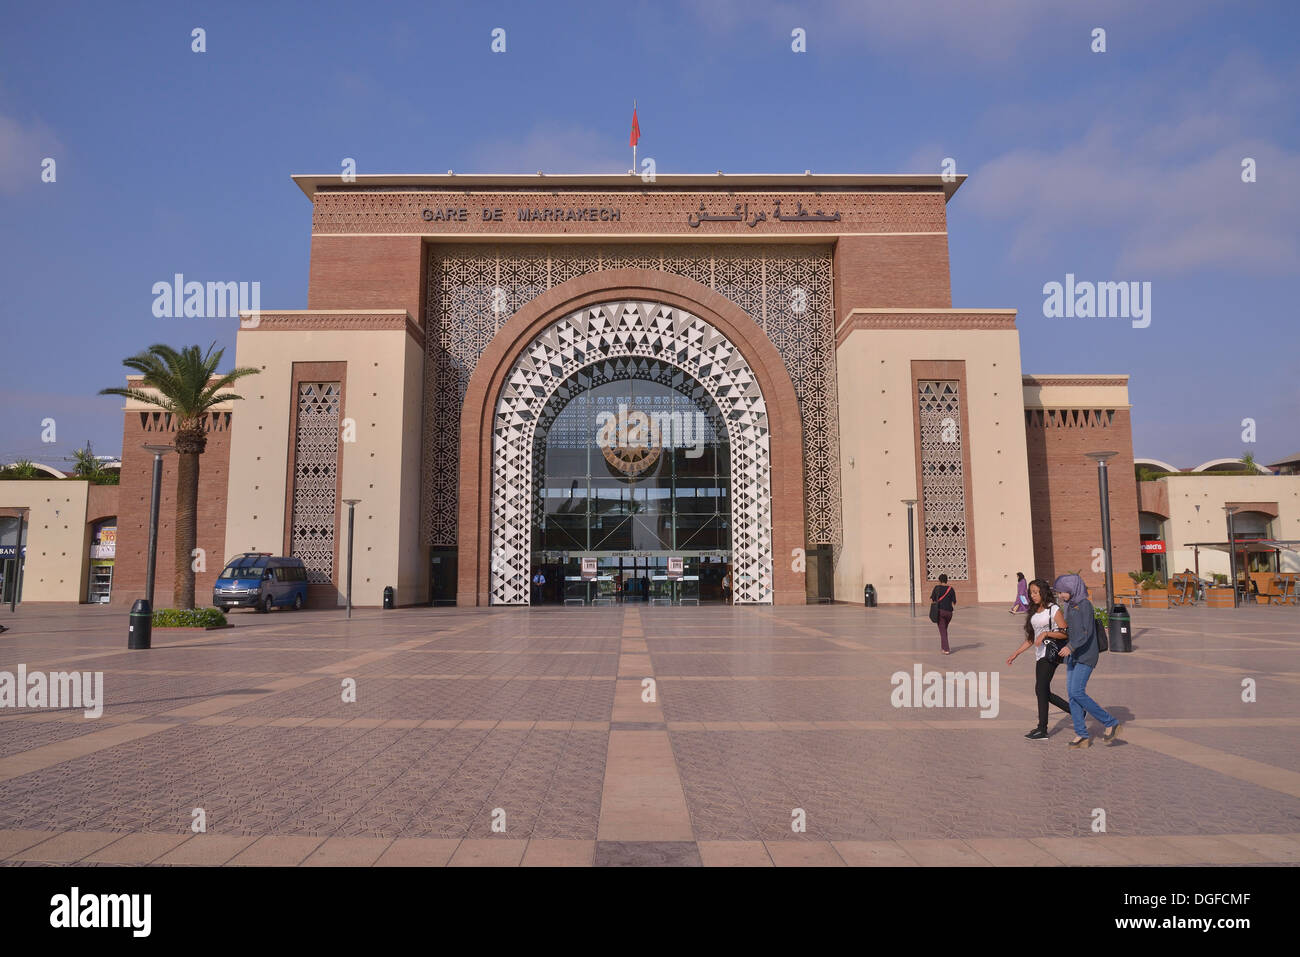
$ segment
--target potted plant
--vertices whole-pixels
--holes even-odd
[[[1156,572],[1130,572],[1129,576],[1141,591],[1141,603],[1143,608],[1169,608],[1169,601],[1168,592]]]
[[[1228,575],[1215,572],[1213,576],[1214,584],[1206,588],[1206,603],[1208,607],[1233,607],[1233,589],[1228,583]]]

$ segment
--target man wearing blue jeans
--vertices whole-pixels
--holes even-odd
[[[1092,605],[1087,596],[1087,588],[1078,575],[1063,575],[1056,580],[1054,587],[1058,600],[1066,604],[1066,624],[1068,645],[1061,650],[1062,656],[1066,657],[1068,698],[1076,737],[1070,743],[1070,748],[1085,748],[1091,745],[1085,722],[1085,712],[1091,715],[1105,727],[1103,739],[1109,743],[1116,739],[1121,728],[1120,722],[1086,694],[1086,685],[1098,662],[1099,651],[1096,633],[1097,626]]]

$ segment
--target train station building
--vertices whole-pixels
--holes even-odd
[[[1062,376],[1022,370],[1015,310],[952,305],[946,208],[965,178],[934,175],[661,175],[652,184],[630,175],[447,175],[295,176],[311,207],[309,289],[305,309],[243,314],[232,364],[261,370],[238,385],[243,399],[213,412],[201,476],[199,542],[209,557],[196,587],[203,602],[226,557],[249,550],[300,556],[308,566],[314,603],[333,606],[344,598],[349,500],[355,500],[353,603],[376,606],[389,585],[401,604],[512,605],[619,602],[776,604],[860,600],[870,584],[883,604],[909,600],[907,499],[915,499],[913,560],[919,599],[943,573],[967,601],[1010,600],[1018,573],[1081,571],[1089,581],[1100,538],[1096,469],[1085,453],[1109,450],[1115,568],[1140,568],[1138,513],[1126,375]],[[171,427],[162,412],[127,406],[125,415],[114,600],[127,601],[142,590],[151,456],[141,448]],[[171,569],[168,501],[174,494],[173,461],[165,479],[159,569]],[[160,573],[156,595],[166,603],[171,575]]]

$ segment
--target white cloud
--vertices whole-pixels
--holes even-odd
[[[1001,65],[1040,46],[1056,49],[1073,34],[1083,50],[1089,48],[1092,27],[1117,28],[1128,43],[1166,34],[1171,27],[1215,7],[1226,7],[1230,0],[1166,0],[1135,5],[1129,0],[1089,0],[1081,5],[1062,0],[807,0],[796,4],[780,0],[713,0],[689,5],[692,12],[709,28],[724,33],[752,21],[787,36],[795,26],[807,29],[809,53],[819,48],[842,50],[849,45],[887,54],[907,54],[918,69],[934,72],[937,80],[948,73],[954,59],[986,65]]]
[[[472,167],[463,172],[496,173],[534,173],[540,170],[547,173],[626,173],[631,166],[631,148],[620,148],[626,141],[626,133],[602,133],[577,125],[561,126],[548,125],[535,127],[525,134],[482,143],[470,149],[469,158]]]
[[[0,192],[12,194],[41,185],[42,160],[50,156],[60,163],[66,153],[56,135],[44,124],[38,121],[24,124],[13,118],[0,115]]]
[[[1090,91],[1092,109],[1080,104],[1056,104],[1053,113],[1096,117],[1056,148],[1015,148],[978,167],[962,192],[963,204],[979,216],[1013,223],[1012,260],[1028,260],[1049,256],[1084,232],[1111,243],[1117,270],[1169,274],[1219,267],[1254,274],[1292,273],[1300,256],[1300,154],[1273,143],[1266,136],[1287,86],[1295,90],[1295,74],[1277,76],[1245,57],[1232,57],[1192,90],[1163,79],[1129,85],[1110,110],[1098,111],[1096,91]],[[1258,182],[1242,183],[1242,159],[1256,160]]]

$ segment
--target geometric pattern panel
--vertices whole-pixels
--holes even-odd
[[[583,307],[551,325],[526,347],[511,369],[496,405],[493,427],[491,533],[491,604],[528,605],[534,502],[534,441],[551,399],[580,370],[626,357],[676,366],[701,385],[718,408],[729,434],[733,589],[736,603],[772,603],[773,579],[770,426],[764,400],[755,375],[736,346],[714,327],[682,309],[647,302],[617,302]]]
[[[813,544],[842,545],[832,262],[830,246],[795,244],[435,244],[430,251],[426,309],[427,314],[422,525],[424,544],[449,547],[457,545],[460,418],[466,387],[481,355],[498,330],[520,308],[554,286],[583,274],[632,267],[657,270],[695,280],[733,301],[761,327],[783,357],[795,389],[803,426],[806,540]]]
[[[921,478],[924,521],[923,536],[927,576],[933,581],[940,574],[947,574],[950,580],[968,580],[967,533],[959,386],[958,380],[919,380],[918,390],[921,448]]]
[[[294,475],[290,555],[303,559],[310,583],[330,584],[334,579],[335,511],[337,484],[341,390],[341,382],[304,382],[299,383],[297,402],[297,420],[294,451]]]

